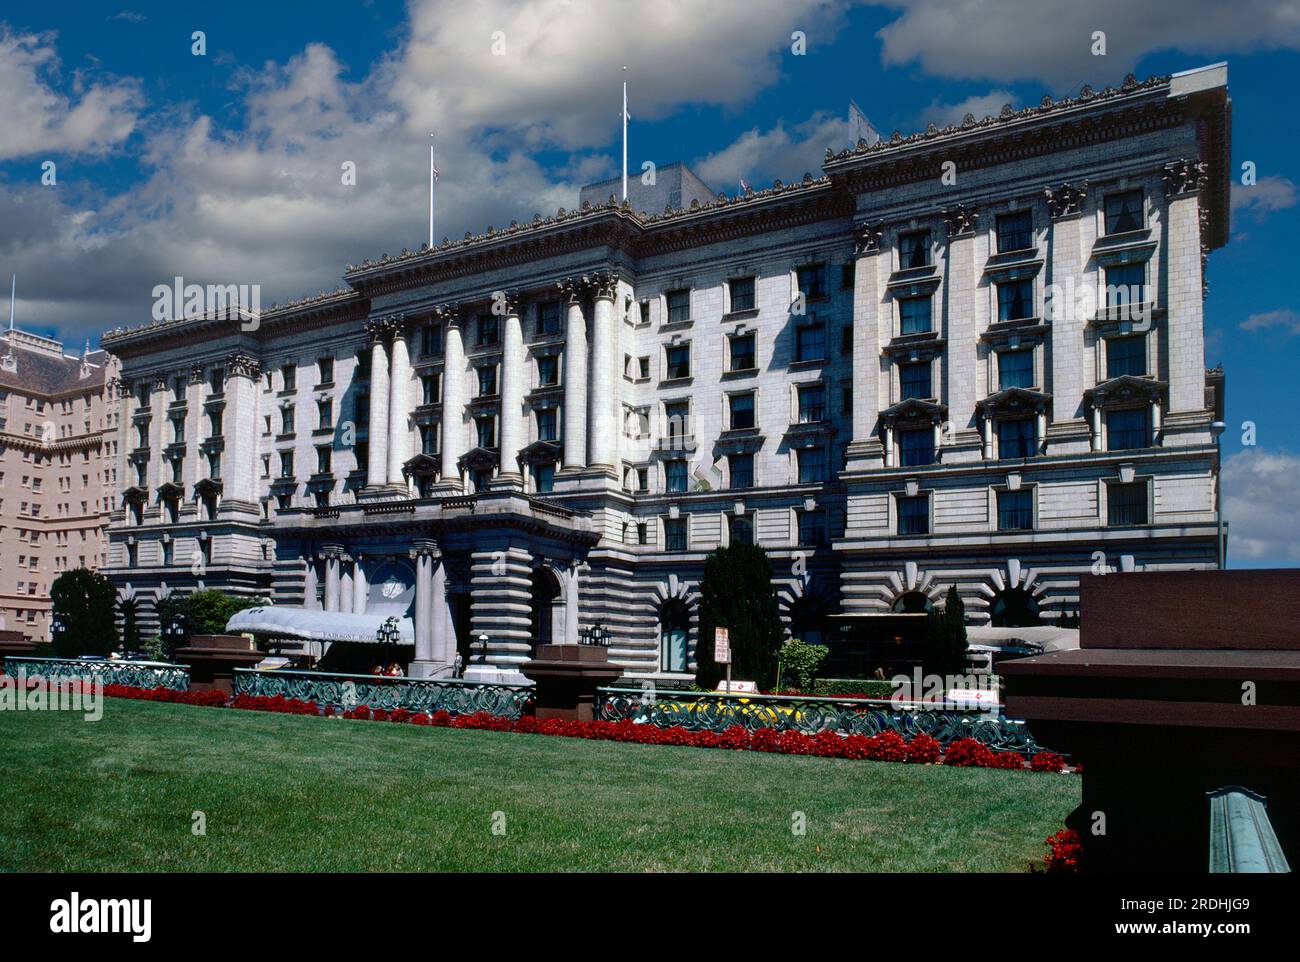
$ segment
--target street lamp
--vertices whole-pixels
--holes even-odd
[[[1215,481],[1216,543],[1216,550],[1217,566],[1221,571],[1225,566],[1225,549],[1223,531],[1222,504],[1222,478],[1221,437],[1227,427],[1223,421],[1215,421],[1209,427],[1216,446],[1216,453],[1217,471]]]
[[[395,617],[389,616],[376,631],[376,639],[382,647],[382,651],[387,652],[387,648],[391,646],[394,651],[394,660],[396,653],[396,647],[400,638],[398,623]]]
[[[586,627],[581,630],[579,639],[581,644],[591,646],[606,647],[609,643],[609,634],[607,629],[602,624],[598,623],[594,625]]]
[[[51,623],[51,640],[56,653],[62,653],[62,648],[61,643],[63,636],[67,629],[66,625],[58,614],[54,614]]]

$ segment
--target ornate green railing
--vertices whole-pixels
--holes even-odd
[[[893,730],[907,739],[924,732],[943,744],[962,738],[973,738],[995,751],[1015,751],[1030,756],[1042,750],[1024,723],[988,711],[930,707],[915,702],[899,706],[888,700],[759,695],[730,695],[706,692],[658,692],[648,689],[602,688],[597,691],[597,718],[614,721],[625,719],[668,727],[719,731],[738,725],[748,729],[770,728],[814,734],[826,730],[870,736]]]
[[[116,684],[144,688],[166,688],[179,691],[188,691],[190,686],[189,667],[162,662],[115,660],[52,659],[23,656],[5,656],[4,661],[5,673],[11,676],[23,674],[29,679],[36,678],[59,680],[97,680],[104,685]]]
[[[528,685],[482,684],[454,679],[427,679],[287,670],[234,669],[234,695],[275,697],[280,695],[345,710],[359,706],[387,710],[403,709],[416,713],[433,713],[442,709],[453,715],[483,712],[518,719],[533,697],[533,687]]]

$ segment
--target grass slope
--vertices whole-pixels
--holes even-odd
[[[0,869],[32,871],[457,871],[849,870],[950,872],[1024,870],[1042,857],[1044,841],[1078,802],[1078,779],[1072,776],[923,766],[630,744],[287,716],[107,699],[103,720],[87,724],[78,713],[0,713]],[[206,837],[191,833],[196,810],[206,814]],[[804,836],[791,831],[799,812],[807,819]]]

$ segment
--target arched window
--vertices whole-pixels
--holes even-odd
[[[1003,590],[995,596],[990,607],[992,627],[1031,627],[1041,624],[1038,602],[1025,588],[1016,587]]]
[[[689,611],[684,603],[677,599],[670,599],[663,604],[660,615],[660,670],[666,672],[688,672],[688,643],[690,623]]]
[[[533,570],[531,577],[530,636],[534,654],[538,645],[552,644],[556,634],[557,609],[561,594],[559,584],[555,574],[545,567],[538,567]],[[558,617],[563,618],[563,613],[560,609]]]
[[[918,591],[910,591],[899,596],[895,601],[892,607],[893,611],[899,613],[925,613],[933,609],[934,605],[925,593]]]

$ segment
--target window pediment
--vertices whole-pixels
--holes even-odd
[[[460,458],[458,464],[461,469],[472,471],[495,468],[498,462],[497,453],[482,447],[475,447]]]
[[[195,483],[195,494],[199,496],[206,496],[210,494],[220,494],[223,490],[223,486],[221,481],[210,478],[204,478]]]
[[[559,461],[561,457],[561,448],[558,443],[538,440],[528,445],[519,452],[519,460],[523,463],[532,465],[537,464],[549,464]]]
[[[426,477],[437,475],[440,469],[440,461],[433,456],[421,452],[403,463],[403,473],[413,477]]]
[[[1131,375],[1123,375],[1098,384],[1084,393],[1085,402],[1091,407],[1104,410],[1109,407],[1117,407],[1139,402],[1159,402],[1167,390],[1167,384],[1148,377],[1142,377]]]
[[[883,424],[891,426],[908,422],[941,423],[947,418],[948,408],[946,404],[913,398],[901,401],[880,412],[880,419]]]
[[[977,403],[977,410],[986,417],[1016,416],[1031,413],[1045,413],[1052,400],[1052,396],[1044,392],[1023,388],[1009,388],[990,395]]]

